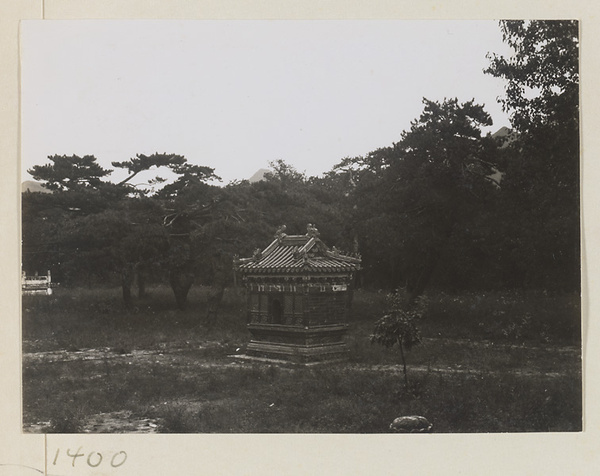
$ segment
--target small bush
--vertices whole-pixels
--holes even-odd
[[[414,346],[421,343],[421,334],[418,325],[418,321],[422,318],[426,311],[427,307],[427,301],[424,297],[420,297],[414,302],[409,300],[405,291],[397,290],[396,292],[388,296],[389,307],[384,316],[375,323],[375,327],[373,333],[370,337],[371,342],[380,344],[388,348],[393,347],[396,343],[399,349],[403,366],[403,370],[405,385],[408,385],[407,370],[405,356],[405,352],[410,350]]]

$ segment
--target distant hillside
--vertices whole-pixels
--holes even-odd
[[[22,183],[21,189],[22,193],[27,191],[32,192],[51,193],[51,191],[45,188],[39,183],[34,181],[28,180],[23,182]]]
[[[265,179],[264,178],[265,174],[270,172],[270,170],[261,168],[251,176],[248,180],[252,183],[260,181]]]
[[[517,133],[507,127],[503,126],[499,130],[492,134],[492,137],[496,139],[497,138],[501,139],[504,141],[501,147],[502,148],[506,147],[517,138]]]

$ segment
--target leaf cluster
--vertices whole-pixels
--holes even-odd
[[[506,57],[495,54],[489,55],[490,65],[484,72],[506,80],[506,97],[500,99],[505,111],[510,112],[512,125],[522,134],[544,123],[552,122],[559,126],[561,121],[574,119],[566,116],[567,111],[578,104],[579,74],[579,42],[578,22],[574,20],[553,20],[539,21],[507,20],[500,23],[504,41],[515,51],[512,56]]]
[[[96,158],[92,155],[78,156],[55,155],[48,157],[52,164],[36,165],[27,171],[35,178],[33,179],[45,181],[44,186],[50,190],[59,191],[75,190],[83,188],[90,189],[97,189],[102,183],[101,178],[109,175],[112,171],[103,168],[96,162]]]
[[[423,297],[418,298],[416,301],[412,302],[408,299],[406,290],[399,289],[387,296],[388,302],[388,309],[384,315],[376,322],[373,333],[370,337],[370,341],[384,346],[390,348],[397,344],[408,351],[415,345],[421,343],[421,335],[418,325],[418,321],[425,315],[427,308],[427,300]]]

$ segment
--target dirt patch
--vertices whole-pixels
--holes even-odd
[[[156,349],[137,349],[127,353],[108,348],[83,349],[74,351],[60,350],[23,353],[23,366],[35,368],[36,375],[49,371],[59,383],[69,389],[70,382],[81,378],[81,385],[107,385],[106,378],[118,393],[122,383],[118,376],[139,376],[140,381],[153,385],[152,378],[163,383],[165,376],[177,375],[176,383],[191,393],[186,398],[168,392],[157,404],[155,399],[146,406],[131,407],[135,412],[126,410],[89,414],[78,420],[78,433],[155,433],[163,431],[183,432],[189,425],[189,418],[195,418],[198,424],[212,432],[210,419],[229,418],[225,409],[238,407],[243,411],[248,410],[231,395],[220,395],[227,369],[245,369],[235,374],[240,379],[267,379],[269,367],[289,375],[299,371],[299,367],[278,366],[271,363],[232,358],[243,353],[243,348],[214,342],[200,344],[166,345]],[[429,365],[415,364],[409,365],[409,373],[422,375],[426,373],[465,378],[476,388],[485,387],[484,379],[505,376],[530,379],[549,385],[570,374],[581,373],[570,366],[537,368],[525,359],[518,362],[516,367],[498,366],[486,370],[465,365],[440,361]],[[358,381],[362,376],[387,374],[400,381],[403,368],[396,364],[334,363],[327,366]],[[48,433],[53,425],[51,421],[34,421],[24,423],[23,431],[29,433]],[[460,344],[480,349],[490,347],[503,354],[516,350],[517,346],[465,342]],[[578,354],[577,347],[566,347],[553,350],[561,354]],[[270,400],[265,411],[278,410],[278,404]],[[136,379],[129,389],[132,395],[140,390]],[[205,390],[196,392],[194,381]],[[40,412],[36,419],[49,419]],[[65,398],[71,398],[74,390],[70,389]],[[154,394],[150,393],[143,398],[152,400]],[[210,399],[201,398],[207,392],[211,393]],[[202,387],[201,382],[211,381],[210,385]],[[115,408],[96,408],[95,411]],[[435,345],[435,340],[430,340],[428,344]],[[249,412],[247,418],[254,418]],[[271,413],[261,416],[267,418]]]
[[[159,425],[157,419],[145,418],[139,418],[132,416],[132,412],[126,411],[114,411],[116,412],[101,413],[87,417],[82,423],[81,433],[156,433]],[[51,426],[51,421],[42,422],[31,424],[24,424],[23,429],[24,433],[43,433],[48,432]]]
[[[148,418],[143,418],[139,419],[132,416],[130,411],[116,411],[118,412],[103,413],[91,416],[85,421],[83,433],[117,433],[121,432],[126,433],[156,433],[158,426],[157,420]]]
[[[77,361],[87,361],[113,359],[133,359],[141,362],[167,356],[189,353],[195,354],[200,358],[203,353],[214,352],[220,352],[225,353],[229,348],[223,344],[216,342],[205,342],[200,344],[188,344],[184,345],[170,344],[165,343],[160,345],[158,349],[142,349],[126,351],[106,347],[100,348],[93,348],[74,350],[68,350],[64,349],[49,351],[27,352],[23,352],[23,364],[47,363]]]
[[[77,361],[118,361],[141,365],[150,364],[170,365],[191,370],[201,368],[221,368],[234,366],[243,367],[278,365],[270,361],[248,360],[233,357],[243,357],[243,350],[239,347],[235,348],[234,353],[230,355],[223,354],[220,358],[210,357],[203,355],[205,351],[224,347],[216,342],[192,347],[166,346],[159,350],[133,350],[127,353],[120,353],[108,348],[94,349],[85,349],[71,352],[66,350],[39,352],[23,353],[23,365],[47,363],[63,363]],[[479,375],[500,373],[500,371],[495,371],[467,368],[461,365],[446,366],[424,365],[410,365],[410,372],[457,373]],[[536,376],[549,378],[564,376],[566,372],[552,371],[542,371],[537,369],[519,368],[503,369],[501,373],[511,373],[515,375],[529,377]],[[360,371],[400,372],[400,365],[371,365],[347,363],[334,363],[330,365],[343,365],[344,369]],[[486,343],[479,343],[467,342],[472,346],[494,347],[498,349],[503,348],[507,350],[521,348],[521,346],[507,345],[503,346]],[[558,353],[575,355],[579,350],[573,347],[560,347],[553,350]],[[283,366],[289,370],[293,370],[293,367]]]

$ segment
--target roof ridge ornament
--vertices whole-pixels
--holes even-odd
[[[305,250],[301,252],[302,265],[303,267],[307,267],[309,264],[309,256],[307,250]]]
[[[253,261],[258,262],[262,257],[262,251],[259,249],[261,248],[256,248],[253,254],[252,259]]]
[[[280,243],[287,235],[285,232],[287,228],[285,224],[279,227],[276,232],[275,237],[278,241]]]
[[[361,260],[359,256],[348,256],[340,249],[336,247],[330,248],[320,240],[318,230],[314,225],[309,223],[307,227],[307,233],[300,235],[287,235],[283,225],[278,228],[274,239],[264,250],[256,249],[250,258],[234,259],[234,266],[243,273],[254,274],[283,273],[305,273],[309,271],[324,276],[328,273],[353,272],[360,269]]]
[[[308,258],[308,254],[307,250],[303,249],[298,249],[293,252],[292,255],[293,259],[297,260],[302,259],[304,263],[307,262]]]
[[[307,231],[306,236],[317,238],[320,234],[318,230],[314,225],[309,223],[307,226]]]
[[[333,246],[330,250],[326,250],[326,254],[330,257],[338,259],[347,262],[360,264],[362,260],[361,255],[358,253],[351,252],[353,253],[346,254],[337,248],[338,247]]]

